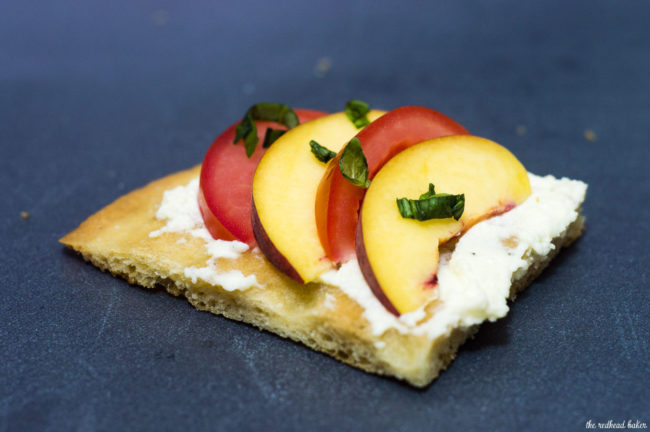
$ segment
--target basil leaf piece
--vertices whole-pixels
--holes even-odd
[[[420,200],[424,199],[429,198],[435,195],[435,188],[432,182],[431,184],[430,182],[428,191],[423,194],[419,197]]]
[[[237,144],[243,138],[247,156],[250,158],[254,152],[258,142],[256,121],[269,121],[282,124],[290,130],[299,124],[298,118],[295,112],[287,105],[276,103],[265,102],[253,105],[248,109],[241,122],[236,126],[236,135],[233,144]],[[282,134],[275,130],[270,133],[267,130],[263,147],[268,147]]]
[[[343,176],[352,183],[357,186],[364,188],[368,188],[370,184],[370,180],[368,178],[369,171],[367,161],[363,152],[359,139],[355,137],[352,138],[343,151],[339,160],[339,168]]]
[[[285,125],[289,130],[299,125],[299,121],[297,115],[292,108],[287,105],[278,103],[265,102],[256,104],[249,108],[248,113],[252,116],[254,120],[269,121]]]
[[[267,148],[280,137],[286,132],[286,130],[267,128],[265,135],[265,138],[262,146],[263,148]]]
[[[354,124],[357,129],[367,126],[370,122],[367,117],[367,114],[370,110],[369,105],[363,101],[357,100],[351,100],[346,103],[345,108],[346,115],[350,121]]]
[[[402,217],[414,219],[421,221],[433,219],[442,219],[452,217],[458,221],[464,212],[465,199],[464,194],[455,195],[443,193],[435,194],[434,186],[430,182],[428,192],[424,193],[417,200],[405,198],[400,198],[396,200],[398,209]]]
[[[336,156],[336,153],[319,144],[319,143],[314,140],[310,140],[311,151],[319,161],[326,163]]]
[[[257,128],[255,123],[251,116],[246,115],[239,124],[236,128],[236,136],[234,140],[233,144],[237,144],[238,141],[243,138],[246,151],[246,155],[250,158],[254,151],[258,141],[257,132]]]

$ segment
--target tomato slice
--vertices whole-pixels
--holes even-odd
[[[370,180],[386,162],[395,155],[406,148],[423,141],[443,136],[468,134],[467,130],[461,125],[447,116],[428,108],[416,106],[404,106],[391,111],[374,121],[357,135],[367,160]],[[354,185],[344,178],[338,167],[341,151],[337,156],[331,161],[325,174],[319,185],[316,204],[316,215],[319,238],[329,258],[335,262],[346,261],[355,255],[355,234],[360,206],[366,190]]]
[[[223,132],[214,142],[208,151],[204,159],[200,176],[200,185],[198,197],[199,208],[207,229],[215,239],[232,240],[238,240],[247,243],[252,247],[256,244],[252,229],[251,218],[251,209],[252,183],[256,167],[266,150],[262,145],[267,128],[286,129],[285,126],[271,122],[256,121],[259,141],[257,148],[249,159],[246,155],[244,145],[240,142],[233,146],[233,141],[236,135],[235,129],[239,122],[235,123]],[[325,112],[303,109],[296,109],[295,111],[301,123],[326,115]]]

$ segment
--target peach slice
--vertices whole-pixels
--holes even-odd
[[[437,284],[438,250],[439,245],[460,234],[481,220],[506,211],[523,202],[531,193],[527,172],[521,163],[504,147],[486,139],[465,135],[459,135],[429,140],[406,149],[387,162],[374,178],[365,196],[357,230],[356,250],[362,273],[376,296],[388,310],[397,315],[417,309],[431,297]],[[462,217],[457,221],[451,218],[420,221],[402,218],[395,199],[405,197],[416,199],[427,190],[429,183],[433,183],[437,193],[465,194],[465,208]]]
[[[334,152],[339,152],[358,131],[351,121],[341,112],[316,119],[300,125],[288,131],[270,147],[260,161],[254,176],[252,192],[253,206],[252,216],[253,232],[261,251],[282,272],[299,281],[305,283],[313,280],[325,271],[332,267],[320,242],[316,225],[315,206],[317,190],[321,179],[328,165],[320,161],[312,154],[309,142],[314,140]],[[373,110],[368,113],[368,120],[373,121],[385,112]]]
[[[357,134],[368,164],[368,177],[371,181],[374,176],[389,159],[406,148],[426,140],[451,135],[470,134],[464,127],[452,119],[434,110],[419,106],[403,106],[389,112]],[[316,218],[320,238],[329,258],[336,262],[343,262],[355,257],[355,233],[358,220],[358,214],[366,190],[354,185],[343,176],[338,168],[339,154],[331,163],[319,186],[317,198]]]

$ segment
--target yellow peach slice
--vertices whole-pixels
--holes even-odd
[[[429,140],[406,149],[387,162],[374,178],[365,196],[360,216],[356,242],[357,254],[363,274],[374,293],[387,309],[397,315],[417,309],[431,297],[437,283],[438,251],[439,245],[460,234],[482,219],[505,212],[524,201],[531,193],[527,172],[521,163],[504,147],[487,139],[464,135],[459,135]],[[401,217],[395,199],[405,197],[416,199],[427,190],[429,183],[433,183],[437,193],[465,194],[464,213],[458,221],[451,218],[420,221]]]
[[[332,267],[327,257],[319,238],[316,224],[315,203],[319,183],[328,165],[318,160],[311,151],[309,142],[313,140],[334,152],[339,152],[359,131],[347,117],[345,113],[341,112],[316,119],[300,125],[288,131],[273,143],[262,158],[256,170],[253,182],[253,210],[252,218],[254,234],[261,251],[279,270],[291,277],[304,283],[311,281]],[[385,113],[383,111],[371,110],[367,116],[371,122]]]

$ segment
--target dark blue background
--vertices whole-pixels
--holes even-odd
[[[644,0],[519,2],[515,0],[451,2],[191,2],[1,2],[0,9],[0,184],[3,194],[0,217],[0,431],[166,429],[187,430],[455,430],[583,430],[586,422],[641,420],[650,426],[649,306],[650,134],[650,3]],[[116,197],[151,180],[198,163],[214,137],[258,100],[282,101],[297,106],[336,111],[353,96],[385,110],[405,104],[423,104],[453,116],[474,133],[506,144],[531,171],[583,179],[589,183],[587,233],[520,297],[506,319],[483,326],[475,339],[464,346],[449,370],[424,392],[392,380],[368,375],[294,343],[194,309],[185,300],[136,288],[95,269],[59,245],[56,240]],[[331,70],[316,74],[320,58],[331,60]],[[596,133],[596,141],[585,139],[585,129]]]

